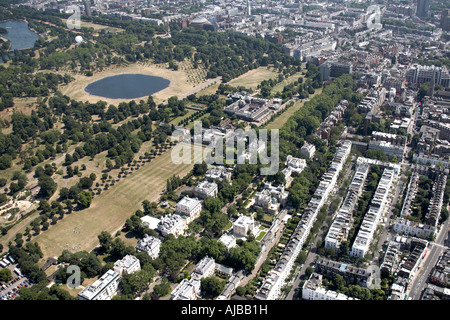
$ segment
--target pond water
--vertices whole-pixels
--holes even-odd
[[[7,40],[11,41],[11,50],[21,50],[31,48],[33,47],[36,40],[40,38],[40,36],[34,32],[30,30],[26,21],[7,21],[0,23],[0,27],[6,29],[8,33],[1,35]]]
[[[114,76],[107,77],[94,82],[85,87],[85,91],[93,95],[114,99],[134,99],[149,96],[168,87],[171,82],[167,79],[159,77],[141,74],[122,74]]]

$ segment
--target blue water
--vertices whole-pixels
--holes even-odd
[[[31,48],[33,47],[35,42],[40,36],[34,32],[29,29],[27,22],[23,21],[8,21],[0,23],[0,27],[5,28],[8,32],[2,36],[11,42],[11,50],[15,50],[15,49],[19,50]]]
[[[169,80],[161,77],[139,74],[122,74],[114,76],[107,77],[94,82],[85,87],[85,91],[93,95],[114,99],[132,99],[149,96],[168,87],[170,83]]]

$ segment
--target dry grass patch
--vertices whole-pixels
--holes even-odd
[[[133,214],[137,209],[141,209],[142,200],[154,201],[158,199],[166,184],[166,179],[173,175],[178,175],[182,177],[192,169],[194,163],[186,164],[174,164],[171,160],[171,151],[169,150],[131,174],[100,194],[95,196],[90,208],[67,215],[55,225],[33,239],[39,243],[45,257],[61,255],[63,248],[73,252],[83,250],[91,251],[98,243],[97,235],[104,230],[113,234],[121,228],[127,218]]]
[[[275,78],[278,76],[278,72],[272,68],[266,67],[259,67],[259,68],[251,70],[244,74],[232,80],[228,84],[235,86],[242,86],[247,88],[256,89],[259,84],[264,80]]]

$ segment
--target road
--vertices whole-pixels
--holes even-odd
[[[409,292],[407,292],[408,298],[412,300],[420,300],[421,295],[425,287],[426,287],[427,281],[436,263],[446,247],[444,246],[444,242],[448,234],[449,228],[449,218],[441,227],[441,230],[437,236],[435,241],[429,244],[429,250],[426,257],[422,267],[419,271],[416,276],[411,283]]]
[[[271,242],[265,242],[266,246],[264,251],[260,255],[259,259],[255,265],[254,269],[253,269],[252,273],[244,277],[241,281],[239,285],[241,286],[245,286],[249,281],[255,277],[259,270],[261,266],[265,261],[267,257],[268,254],[274,245],[278,243],[281,236],[282,236],[284,228],[286,223],[283,220],[287,212],[287,210],[283,210],[280,215],[280,222],[273,238]]]

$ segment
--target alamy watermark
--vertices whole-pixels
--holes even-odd
[[[368,18],[366,24],[368,29],[371,30],[378,30],[382,29],[381,18],[381,11],[380,6],[376,5],[370,5],[367,9]]]
[[[75,5],[72,5],[67,8],[68,11],[73,11],[73,14],[67,19],[66,24],[67,28],[71,30],[76,29],[81,29],[81,16],[80,9],[79,7]]]
[[[178,129],[173,132],[171,139],[176,142],[183,140],[184,143],[178,143],[172,150],[171,159],[174,164],[180,164],[201,163],[221,165],[225,163],[230,164],[236,163],[239,164],[258,164],[258,162],[263,165],[260,169],[260,175],[275,175],[279,170],[279,133],[278,129],[266,130],[268,129],[261,129],[257,130],[251,129],[245,131],[241,129],[231,130],[226,130],[226,134],[220,134],[209,129],[202,129],[201,121],[194,121],[194,134],[192,138],[191,132],[185,129]],[[205,150],[199,147],[195,148],[195,145],[199,146],[207,144]]]

